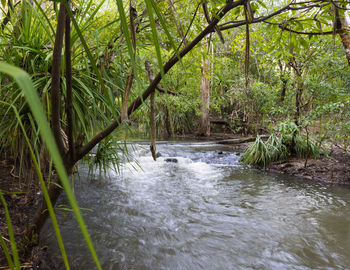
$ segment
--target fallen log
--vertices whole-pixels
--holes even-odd
[[[238,144],[252,142],[256,140],[256,137],[244,137],[246,138],[230,139],[217,141],[216,143],[221,144],[227,145],[234,144]],[[260,135],[260,138],[264,140],[267,140],[269,137],[269,135]]]

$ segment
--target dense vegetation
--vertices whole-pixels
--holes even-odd
[[[77,162],[82,159],[101,165],[120,159],[112,152],[117,146],[115,138],[127,139],[135,132],[151,134],[153,143],[156,136],[171,136],[190,133],[208,136],[211,128],[218,129],[217,123],[223,124],[225,132],[251,134],[274,133],[267,146],[258,140],[256,146],[279,148],[279,155],[266,148],[271,161],[293,154],[304,156],[311,152],[318,155],[316,147],[330,141],[347,150],[350,143],[350,38],[348,13],[349,1],[328,1],[324,0],[302,1],[173,1],[135,0],[131,1],[89,0],[59,1],[24,0],[16,1],[1,1],[1,62],[0,147],[3,157],[13,157],[18,165],[18,174],[25,179],[39,179],[47,199],[39,207],[26,235],[30,244],[49,214],[54,219],[53,207],[61,191],[60,183],[68,194],[75,212],[79,217],[79,211],[65,175],[71,175]],[[49,140],[51,135],[45,119],[38,119],[44,114],[49,123],[60,154],[50,160],[49,156],[56,151]],[[9,265],[15,267],[18,262],[14,246],[12,256],[8,255]],[[98,144],[98,150],[93,161],[87,155]],[[94,257],[92,245],[86,233],[86,238]],[[59,243],[65,260],[63,243]],[[266,164],[259,157],[257,163]],[[62,156],[64,168],[60,165]],[[85,230],[82,219],[80,225]],[[56,177],[55,169],[61,178]]]

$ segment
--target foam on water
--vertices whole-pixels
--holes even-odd
[[[302,270],[321,269],[347,269],[350,264],[350,236],[349,232],[350,216],[350,196],[348,190],[338,189],[319,185],[283,175],[274,175],[244,167],[239,165],[239,155],[230,151],[230,148],[211,144],[157,144],[157,149],[162,155],[156,162],[152,159],[148,145],[130,147],[131,158],[123,163],[120,168],[121,174],[111,173],[107,179],[89,181],[84,167],[80,172],[80,178],[85,184],[75,190],[80,207],[93,210],[83,214],[99,257],[104,269],[141,269],[145,270],[166,269],[176,270],[229,269],[298,269]],[[59,219],[72,269],[95,269],[74,218],[69,212]],[[54,262],[59,262],[60,255],[50,223],[44,235],[44,245],[48,245]],[[62,197],[60,204],[68,204]],[[166,162],[168,158],[178,162]]]

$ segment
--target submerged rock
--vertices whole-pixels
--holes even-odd
[[[178,163],[178,159],[176,158],[167,158],[166,157],[165,162]]]

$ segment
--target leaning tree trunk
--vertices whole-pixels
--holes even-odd
[[[68,175],[72,175],[72,170],[75,164],[86,155],[100,142],[115,130],[121,123],[121,117],[113,121],[104,129],[98,133],[87,143],[83,146],[84,135],[78,136],[74,144],[75,153],[73,161],[71,159],[69,149],[67,154],[62,140],[62,129],[60,125],[59,110],[55,110],[51,109],[51,122],[53,133],[62,157],[64,161],[65,168]],[[57,67],[61,65],[60,57],[62,50],[64,29],[65,27],[65,12],[63,4],[61,2],[57,26],[53,57],[52,70],[51,104],[56,104],[60,108],[61,101],[60,94],[60,69]],[[212,22],[195,38],[177,54],[174,54],[163,67],[164,75],[183,57],[188,53],[206,36],[211,33],[219,21],[232,9],[243,4],[245,0],[239,0],[235,2],[228,2],[213,18]],[[29,225],[25,235],[29,241],[34,236],[40,234],[41,229],[45,222],[48,216],[48,212],[45,199],[40,204],[36,211],[35,216]],[[160,71],[154,79],[140,96],[136,98],[128,108],[128,115],[132,114],[136,110],[137,110],[156,88],[162,77]],[[56,180],[52,181],[48,189],[49,196],[52,204],[54,207],[62,190],[59,184],[59,179],[55,177]],[[27,246],[27,251],[31,248]]]

